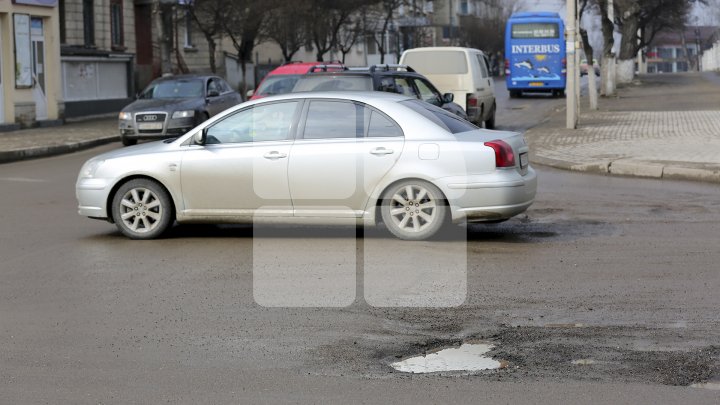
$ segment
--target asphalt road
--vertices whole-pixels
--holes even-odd
[[[720,379],[720,277],[716,263],[720,262],[720,203],[717,185],[595,176],[539,168],[540,186],[536,204],[524,215],[499,225],[472,225],[467,232],[438,241],[411,244],[394,240],[381,229],[365,231],[364,238],[355,238],[355,228],[277,227],[255,230],[240,226],[184,226],[174,228],[166,239],[140,242],[126,239],[110,224],[76,216],[73,181],[84,160],[119,143],[72,155],[0,165],[0,278],[0,403],[345,403],[354,402],[377,403],[718,403],[720,391],[688,387],[694,383]],[[491,355],[508,366],[496,371],[410,375],[394,372],[388,364],[399,358],[468,340],[482,340],[496,344]],[[549,99],[506,100],[499,85],[500,127],[522,129],[536,123],[564,101]],[[427,283],[427,294],[396,294],[407,279]],[[338,308],[272,307],[289,302],[300,306],[321,299]],[[319,286],[324,295],[310,296],[299,292]],[[294,264],[292,273],[271,263]],[[328,260],[339,270],[326,271]]]

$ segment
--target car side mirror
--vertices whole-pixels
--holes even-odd
[[[202,130],[196,133],[193,137],[194,144],[199,145],[204,145],[206,144],[208,128],[203,128]]]
[[[454,94],[452,93],[445,93],[444,95],[443,93],[442,101],[445,103],[450,103],[454,101]]]
[[[216,90],[209,90],[207,94],[209,98],[210,97],[217,97],[221,94]]]
[[[254,94],[256,92],[252,89],[250,90],[248,90],[246,94],[246,96],[249,100]]]

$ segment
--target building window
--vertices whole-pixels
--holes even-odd
[[[191,12],[187,9],[185,12],[185,48],[194,48],[192,36],[192,31],[193,21]]]
[[[83,0],[83,27],[84,45],[87,47],[94,47],[95,43],[94,20],[94,0]]]
[[[469,13],[469,6],[468,1],[462,1],[460,4],[460,14],[463,15],[468,15]]]
[[[111,44],[113,49],[124,49],[123,15],[123,0],[110,0],[111,28]]]

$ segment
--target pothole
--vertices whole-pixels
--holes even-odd
[[[502,367],[502,363],[484,355],[494,348],[492,344],[472,343],[467,343],[457,347],[451,347],[423,355],[414,356],[391,364],[391,367],[398,371],[410,373],[427,373],[449,371],[477,371],[497,369]]]

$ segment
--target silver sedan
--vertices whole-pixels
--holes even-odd
[[[114,222],[122,233],[133,239],[151,239],[160,236],[174,223],[278,223],[332,224],[345,221],[366,225],[384,224],[395,237],[408,240],[428,239],[449,223],[480,222],[500,222],[523,212],[534,202],[537,183],[535,171],[528,165],[528,148],[522,134],[483,130],[439,108],[409,97],[379,92],[289,94],[248,102],[232,108],[207,121],[176,140],[147,143],[102,154],[87,161],[80,171],[76,186],[80,215]]]

